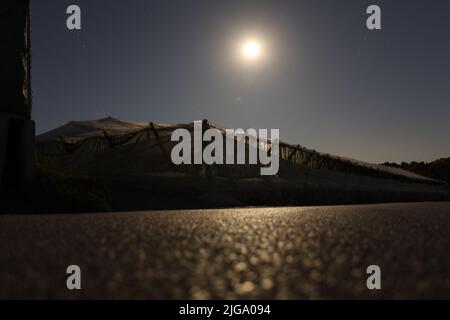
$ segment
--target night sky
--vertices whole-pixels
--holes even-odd
[[[428,161],[450,156],[450,1],[442,0],[351,1],[321,0],[296,1],[236,0],[113,0],[32,0],[32,26],[33,52],[32,79],[34,103],[33,114],[39,134],[71,120],[86,120],[113,116],[121,119],[169,123],[186,122],[206,118],[219,126],[233,128],[279,128],[281,140],[325,152],[372,162],[397,161]],[[236,50],[247,37],[257,37],[263,44],[263,57],[255,63],[245,63]],[[66,27],[66,7],[71,4],[80,5],[82,12],[82,31],[69,31]],[[382,8],[382,31],[371,31],[366,28],[366,8],[373,3]]]

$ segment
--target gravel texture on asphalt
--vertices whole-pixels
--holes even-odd
[[[360,298],[450,298],[450,202],[350,206],[257,208],[64,215],[0,215],[0,298],[64,298],[215,299],[241,298],[248,299]],[[82,291],[69,291],[66,287],[66,267],[73,264],[80,265],[82,272]],[[369,291],[366,286],[366,268],[370,265],[380,265],[382,290]]]

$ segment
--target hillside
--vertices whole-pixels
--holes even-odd
[[[409,162],[411,163],[402,162],[401,164],[393,163],[384,163],[383,165],[395,168],[398,168],[416,173],[417,174],[432,178],[434,179],[443,180],[450,184],[450,158],[445,158],[439,159],[435,161],[427,163],[423,162]]]
[[[37,141],[53,140],[62,137],[74,139],[81,139],[96,136],[102,136],[104,131],[111,135],[122,134],[140,130],[148,126],[148,123],[135,121],[124,121],[110,117],[99,119],[100,120],[76,121],[71,121],[61,126],[37,136]]]

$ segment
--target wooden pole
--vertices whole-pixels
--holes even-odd
[[[161,140],[158,132],[155,127],[153,122],[150,122],[150,127],[156,139],[162,153],[168,163],[169,167],[174,168],[173,163],[168,153]]]
[[[215,175],[213,166],[211,165],[206,165],[203,160],[203,167],[207,178],[210,179],[214,179]],[[204,119],[202,122],[202,141],[206,131],[210,128],[209,123],[207,119]],[[204,140],[202,143],[202,154],[203,156],[203,152],[206,146],[206,142]]]

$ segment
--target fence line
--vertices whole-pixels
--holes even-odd
[[[88,154],[97,154],[123,146],[138,146],[144,143],[153,142],[145,146],[147,152],[149,148],[158,148],[166,163],[166,167],[172,170],[178,170],[171,161],[167,146],[172,144],[170,137],[173,130],[181,128],[186,129],[192,133],[195,129],[193,124],[160,125],[150,122],[148,126],[142,129],[132,132],[121,134],[112,135],[103,129],[103,136],[96,136],[83,138],[71,137],[61,137],[57,139],[38,142],[38,149],[41,154],[48,157],[54,158]],[[322,170],[327,170],[345,173],[378,178],[385,178],[408,182],[437,185],[445,185],[445,182],[421,177],[410,176],[389,168],[383,168],[327,154],[323,154],[313,150],[305,148],[299,145],[292,145],[281,142],[279,143],[280,167],[289,167],[295,170],[304,167]],[[225,134],[225,130],[210,124],[206,119],[203,123],[203,131],[213,127]],[[220,165],[205,166],[207,175],[212,175],[211,168],[215,168]],[[269,153],[271,151],[271,143],[270,138],[266,144]],[[251,166],[247,165],[244,170],[248,170]],[[246,139],[247,150],[250,145]]]

